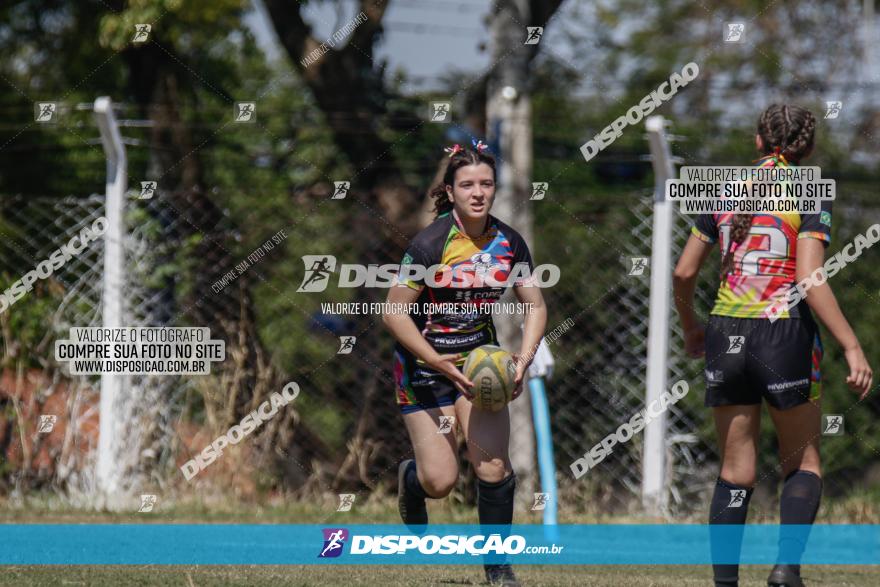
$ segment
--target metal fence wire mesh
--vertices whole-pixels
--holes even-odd
[[[408,240],[388,227],[363,196],[352,194],[345,209],[340,202],[319,201],[285,234],[283,245],[243,267],[248,254],[273,235],[248,233],[246,220],[186,207],[186,197],[160,193],[155,199],[127,201],[125,249],[125,324],[135,326],[210,326],[213,337],[225,340],[227,356],[208,376],[131,377],[126,384],[118,433],[127,439],[122,453],[132,486],[147,481],[164,486],[180,483],[178,466],[289,380],[297,381],[304,391],[293,410],[267,424],[237,456],[225,458],[206,476],[232,480],[270,469],[291,494],[331,496],[352,492],[362,500],[381,487],[392,487],[397,463],[412,452],[395,404],[391,363],[392,341],[377,316],[339,316],[322,312],[321,302],[382,301],[386,291],[328,287],[324,293],[303,296],[295,292],[303,276],[302,254],[332,254],[342,263],[397,263]],[[569,319],[575,324],[549,346],[557,363],[548,391],[561,511],[636,512],[639,506],[643,436],[635,436],[579,480],[572,479],[569,464],[645,406],[650,270],[634,271],[634,259],[651,257],[652,195],[640,190],[573,214],[562,201],[547,200],[535,219],[563,218],[575,235],[563,245],[539,239],[532,249],[537,262],[560,263],[563,278],[559,289],[545,291],[550,313],[547,331]],[[6,363],[31,383],[4,383],[3,401],[29,440],[23,447],[9,419],[0,432],[7,454],[19,453],[4,474],[3,484],[56,484],[87,489],[96,432],[98,378],[65,376],[53,360],[53,339],[66,336],[71,326],[100,326],[104,247],[98,240],[1,314]],[[703,407],[702,363],[684,358],[676,313],[672,310],[668,384],[685,379],[691,392],[667,412],[669,514],[682,517],[700,511],[705,500],[695,499],[709,488],[718,468],[710,412]],[[0,257],[4,290],[104,213],[103,196],[57,198],[0,197]],[[875,204],[854,203],[835,207],[844,229],[834,234],[840,245],[865,229]],[[698,313],[705,318],[713,303],[717,269],[709,264],[698,288]],[[36,433],[37,415],[58,412],[63,434],[59,443],[44,447],[51,437]],[[692,218],[675,213],[673,259],[681,252]],[[773,439],[765,432],[762,442],[762,466],[773,471]],[[472,475],[468,466],[457,490],[463,499],[472,499]],[[341,335],[358,337],[352,354],[338,356]],[[828,486],[840,493],[851,478],[844,469]],[[842,287],[865,288],[862,274],[839,279]],[[225,283],[221,278],[237,265],[244,269]]]
[[[34,279],[33,289],[14,301],[0,315],[2,329],[4,376],[1,397],[5,415],[1,438],[6,462],[0,484],[21,491],[36,483],[59,483],[88,488],[93,482],[91,473],[97,437],[95,431],[98,386],[96,378],[65,376],[53,360],[55,338],[66,338],[71,326],[100,326],[102,322],[103,253],[104,241],[99,237],[51,273],[48,279]],[[4,291],[47,260],[56,251],[104,215],[104,196],[94,195],[87,197],[23,197],[5,196],[0,199],[0,277]],[[48,435],[40,432],[41,416],[53,418],[50,422],[57,425],[56,442],[50,444]]]

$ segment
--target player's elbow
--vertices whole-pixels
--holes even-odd
[[[673,273],[673,278],[674,282],[681,284],[695,279],[698,272],[698,268],[686,265],[678,264]]]

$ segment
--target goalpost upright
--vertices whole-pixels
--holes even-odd
[[[666,120],[661,116],[652,116],[645,120],[655,180],[654,193],[650,283],[649,320],[645,406],[649,405],[658,399],[667,386],[669,349],[672,258],[672,228],[673,214],[672,203],[665,198],[665,181],[674,177],[673,161],[666,134]],[[642,502],[647,512],[658,516],[665,511],[668,500],[666,462],[667,421],[665,411],[645,426],[642,466]]]
[[[110,98],[100,97],[94,101],[94,112],[107,162],[105,214],[107,221],[107,229],[104,236],[104,266],[102,290],[102,323],[105,328],[123,327],[123,307],[124,259],[123,244],[125,195],[128,185],[126,151]],[[98,490],[106,504],[118,499],[122,473],[118,447],[118,430],[122,424],[119,420],[118,399],[123,390],[124,375],[103,373],[101,377],[100,411],[97,468],[96,473]]]

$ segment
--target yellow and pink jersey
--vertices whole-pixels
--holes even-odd
[[[814,238],[822,241],[826,246],[830,243],[831,225],[831,201],[822,201],[821,212],[812,214],[755,214],[746,239],[733,251],[733,268],[721,283],[711,314],[742,318],[765,318],[767,309],[772,306],[787,307],[789,289],[796,283],[796,266],[797,244],[799,239]],[[719,243],[722,256],[730,249],[730,238],[734,213],[717,213],[697,216],[691,234],[706,242]],[[758,167],[786,166],[771,155],[759,161]],[[791,315],[787,309],[780,314],[779,318],[789,318]]]

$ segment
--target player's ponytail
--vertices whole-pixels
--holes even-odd
[[[817,118],[808,110],[797,106],[772,104],[760,115],[757,131],[763,144],[763,155],[773,157],[773,164],[798,163],[812,151]],[[724,279],[732,269],[735,249],[747,238],[754,215],[735,214],[727,251],[723,257],[720,276]]]
[[[453,208],[453,204],[447,196],[446,187],[454,185],[455,175],[458,169],[467,165],[477,165],[481,163],[487,164],[493,170],[493,180],[497,181],[496,172],[496,165],[494,157],[485,152],[485,147],[480,143],[478,148],[472,149],[460,147],[457,144],[455,149],[448,149],[451,153],[442,181],[430,191],[430,197],[435,200],[434,211],[437,216],[450,212]]]

